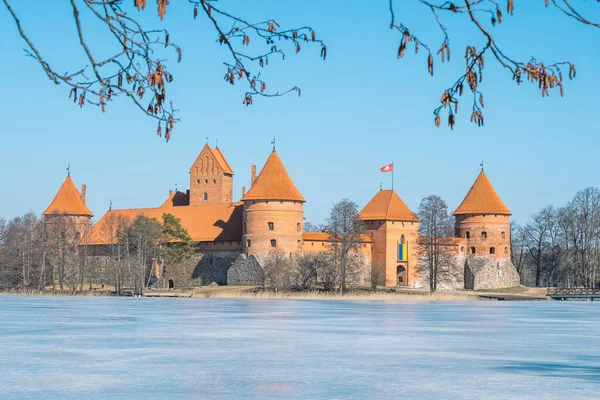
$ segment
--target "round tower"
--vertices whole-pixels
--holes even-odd
[[[49,234],[60,231],[62,236],[72,236],[71,239],[78,243],[80,239],[84,237],[91,228],[91,218],[94,216],[86,205],[86,186],[82,184],[82,190],[80,194],[69,174],[63,183],[52,202],[43,213],[46,230]]]
[[[501,259],[510,259],[510,223],[509,218],[511,214],[500,198],[486,175],[482,170],[471,188],[462,202],[454,213],[456,236],[465,239],[466,246],[463,250],[473,256],[486,256]]]
[[[303,225],[303,204],[305,200],[294,184],[275,149],[271,154],[257,178],[252,177],[252,186],[242,199],[244,203],[243,230],[243,241],[244,251],[248,254],[263,254],[275,251],[281,251],[285,253],[296,253],[302,249]]]

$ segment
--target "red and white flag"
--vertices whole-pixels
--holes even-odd
[[[388,164],[380,168],[380,171],[383,172],[392,172],[393,170],[393,162],[392,164]]]

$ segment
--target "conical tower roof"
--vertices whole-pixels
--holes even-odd
[[[511,213],[504,204],[486,175],[482,170],[471,188],[462,202],[454,213],[454,215],[473,214],[492,214],[511,215]]]
[[[412,221],[417,222],[420,220],[417,215],[413,213],[394,190],[380,190],[362,210],[360,211],[359,216],[362,220],[383,220],[406,221]]]
[[[279,200],[298,201],[305,202],[304,198],[298,190],[292,180],[277,153],[273,151],[250,189],[242,199],[243,201],[250,200]]]
[[[93,215],[82,199],[80,194],[70,176],[67,176],[52,202],[43,213],[43,215],[60,214],[73,215],[77,215],[93,217]]]

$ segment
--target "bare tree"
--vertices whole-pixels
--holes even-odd
[[[522,272],[525,261],[525,257],[527,249],[527,229],[524,227],[513,221],[510,224],[510,230],[511,261],[516,268],[518,273],[522,278]]]
[[[366,232],[366,228],[363,221],[358,216],[358,206],[353,202],[348,199],[343,199],[334,205],[331,211],[327,224],[327,230],[331,235],[332,242],[331,247],[335,256],[334,263],[339,266],[339,290],[341,294],[346,291],[350,261],[349,253],[353,251],[356,252],[363,241],[363,236]]]
[[[290,258],[285,252],[280,249],[273,249],[266,257],[263,265],[264,275],[264,287],[275,289],[275,291],[279,291],[284,290],[290,287],[292,283],[293,272],[292,265]]]
[[[436,291],[438,287],[438,283],[442,278],[442,274],[446,275],[447,270],[451,267],[451,263],[449,251],[452,247],[447,245],[447,239],[451,237],[453,232],[452,222],[445,201],[440,197],[435,195],[431,195],[424,198],[420,204],[418,216],[421,219],[419,228],[421,237],[419,247],[419,252],[423,261],[419,263],[419,270],[429,277],[429,287],[432,292]]]
[[[171,39],[166,29],[146,29],[132,12],[146,10],[147,0],[133,0],[133,7],[130,1],[118,0],[69,0],[78,40],[86,55],[87,65],[69,69],[75,72],[65,73],[51,63],[49,54],[43,54],[31,39],[12,4],[13,0],[2,0],[26,45],[26,54],[38,62],[49,79],[56,84],[66,84],[69,88],[69,95],[77,105],[93,104],[103,110],[119,96],[126,96],[145,114],[158,121],[157,134],[169,140],[176,120],[176,111],[167,95],[167,84],[175,78],[168,70],[168,54],[174,55],[178,62],[182,60],[182,50]],[[300,89],[296,86],[280,91],[268,89],[266,81],[257,70],[265,68],[275,58],[286,59],[285,43],[289,44],[289,50],[298,53],[305,44],[313,43],[319,45],[322,59],[326,58],[327,49],[324,43],[316,37],[316,32],[307,26],[297,28],[285,29],[274,19],[251,22],[217,6],[216,0],[188,0],[190,7],[190,19],[202,18],[214,26],[217,42],[226,48],[230,57],[225,63],[224,80],[232,85],[241,80],[245,81],[247,88],[243,102],[247,106],[253,104],[253,96],[274,97],[294,92],[300,95]],[[105,57],[92,48],[85,33],[91,19],[104,24],[110,33],[105,40],[112,49],[111,56]],[[159,19],[163,19],[167,12],[169,0],[157,0]]]
[[[414,45],[415,54],[422,48],[427,57],[428,74],[434,75],[434,58],[438,56],[441,62],[450,61],[450,31],[443,22],[444,15],[451,14],[463,17],[464,23],[475,27],[479,35],[473,35],[473,41],[466,46],[465,57],[465,72],[448,88],[442,94],[439,107],[434,110],[434,121],[436,126],[440,126],[441,122],[440,114],[444,109],[447,114],[448,126],[452,129],[455,123],[455,115],[458,111],[459,98],[463,93],[464,86],[467,84],[472,93],[471,121],[479,126],[484,125],[483,110],[484,104],[483,95],[479,89],[485,64],[485,57],[489,56],[509,71],[509,75],[517,85],[526,80],[537,85],[543,97],[550,96],[550,89],[554,89],[563,95],[563,72],[568,73],[569,80],[576,76],[576,67],[570,61],[544,62],[533,57],[528,60],[517,60],[502,49],[495,38],[493,30],[498,28],[506,17],[513,15],[515,11],[514,0],[465,0],[454,2],[449,1],[443,2],[424,0],[416,0],[431,11],[432,25],[439,27],[442,40],[438,50],[417,38],[427,28],[423,27],[416,28],[397,22],[395,15],[395,1],[389,0],[389,7],[391,19],[390,28],[398,31],[401,37],[397,58],[404,57],[409,45]],[[581,23],[598,28],[600,24],[589,19],[570,4],[571,0],[545,0],[545,7],[552,6]],[[477,50],[475,40],[483,38],[485,44]],[[502,2],[506,5],[506,15],[503,11]]]
[[[294,264],[294,279],[296,287],[297,287],[303,290],[309,290],[317,281],[318,274],[321,264],[322,253],[310,254],[305,253],[297,256]]]
[[[102,110],[120,95],[127,97],[147,115],[158,120],[157,134],[168,140],[176,120],[175,109],[167,98],[166,83],[173,81],[173,75],[168,71],[165,50],[171,50],[179,62],[183,51],[171,40],[167,29],[146,28],[132,12],[146,10],[148,0],[134,0],[132,5],[122,0],[69,0],[77,37],[87,59],[87,65],[67,69],[75,72],[63,73],[35,45],[13,6],[14,0],[2,0],[26,45],[26,53],[38,62],[49,79],[56,84],[67,84],[75,103],[82,107],[86,103],[100,106]],[[441,123],[441,111],[446,112],[449,128],[454,126],[459,100],[466,85],[472,92],[471,122],[483,127],[483,95],[479,88],[486,57],[494,60],[507,70],[509,78],[517,84],[527,80],[538,86],[543,97],[549,96],[551,88],[563,95],[563,73],[571,79],[576,76],[576,68],[570,61],[546,62],[533,57],[528,60],[519,60],[509,54],[499,43],[495,36],[504,19],[515,13],[515,0],[472,0],[446,1],[412,0],[431,12],[431,26],[439,28],[441,42],[437,45],[425,43],[421,38],[421,33],[430,30],[430,26],[413,26],[412,21],[399,21],[395,15],[402,15],[402,3],[389,0],[390,28],[400,34],[400,42],[396,54],[398,58],[404,57],[410,46],[424,54],[428,73],[434,75],[434,63],[450,61],[450,30],[443,21],[450,15],[461,17],[464,24],[472,26],[478,34],[465,46],[465,70],[442,94],[439,107],[434,110],[434,122],[438,127]],[[255,23],[219,6],[216,0],[188,0],[190,7],[190,18],[206,20],[215,30],[216,41],[227,50],[230,59],[225,62],[224,81],[231,84],[244,80],[247,86],[243,102],[247,106],[252,104],[255,96],[275,97],[294,91],[300,96],[300,90],[296,85],[281,91],[270,91],[264,78],[255,70],[265,68],[274,57],[284,59],[286,52],[299,52],[306,43],[316,43],[324,60],[327,55],[327,47],[310,27],[284,28],[272,17]],[[106,40],[114,51],[107,57],[101,56],[90,46],[84,33],[87,21],[86,15],[107,26],[110,34]],[[594,28],[600,28],[600,17],[595,20],[584,15],[579,6],[572,5],[572,0],[545,0],[545,6],[557,9],[570,19]],[[156,0],[159,19],[163,19],[167,13],[169,0]],[[476,48],[477,39],[484,39],[483,47]],[[286,41],[290,49],[284,51]]]

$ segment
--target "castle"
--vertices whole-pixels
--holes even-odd
[[[247,192],[243,187],[241,201],[233,201],[233,171],[219,147],[213,148],[206,144],[189,170],[190,184],[186,192],[172,191],[162,204],[154,208],[110,210],[92,227],[91,222],[92,214],[85,204],[86,186],[79,192],[69,175],[44,213],[46,225],[51,228],[58,215],[66,216],[74,222],[77,238],[86,232],[86,245],[101,255],[115,240],[116,220],[132,220],[140,214],[159,220],[166,213],[176,216],[196,244],[200,260],[178,275],[155,264],[154,274],[167,288],[214,283],[223,284],[260,284],[265,256],[274,250],[290,256],[329,252],[334,241],[328,232],[305,232],[303,207],[306,200],[295,185],[274,148],[257,177],[255,165],[251,166],[251,185]],[[510,240],[509,211],[482,170],[464,199],[455,212],[455,238],[446,238],[442,244],[451,256],[450,273],[438,284],[439,288],[457,289],[461,288],[472,289],[511,287],[519,285],[519,277],[510,260]],[[386,286],[428,287],[427,273],[421,265],[423,256],[419,249],[423,240],[419,235],[419,219],[393,190],[379,190],[358,215],[365,225],[367,233],[353,252],[368,267],[368,275],[379,274]]]

